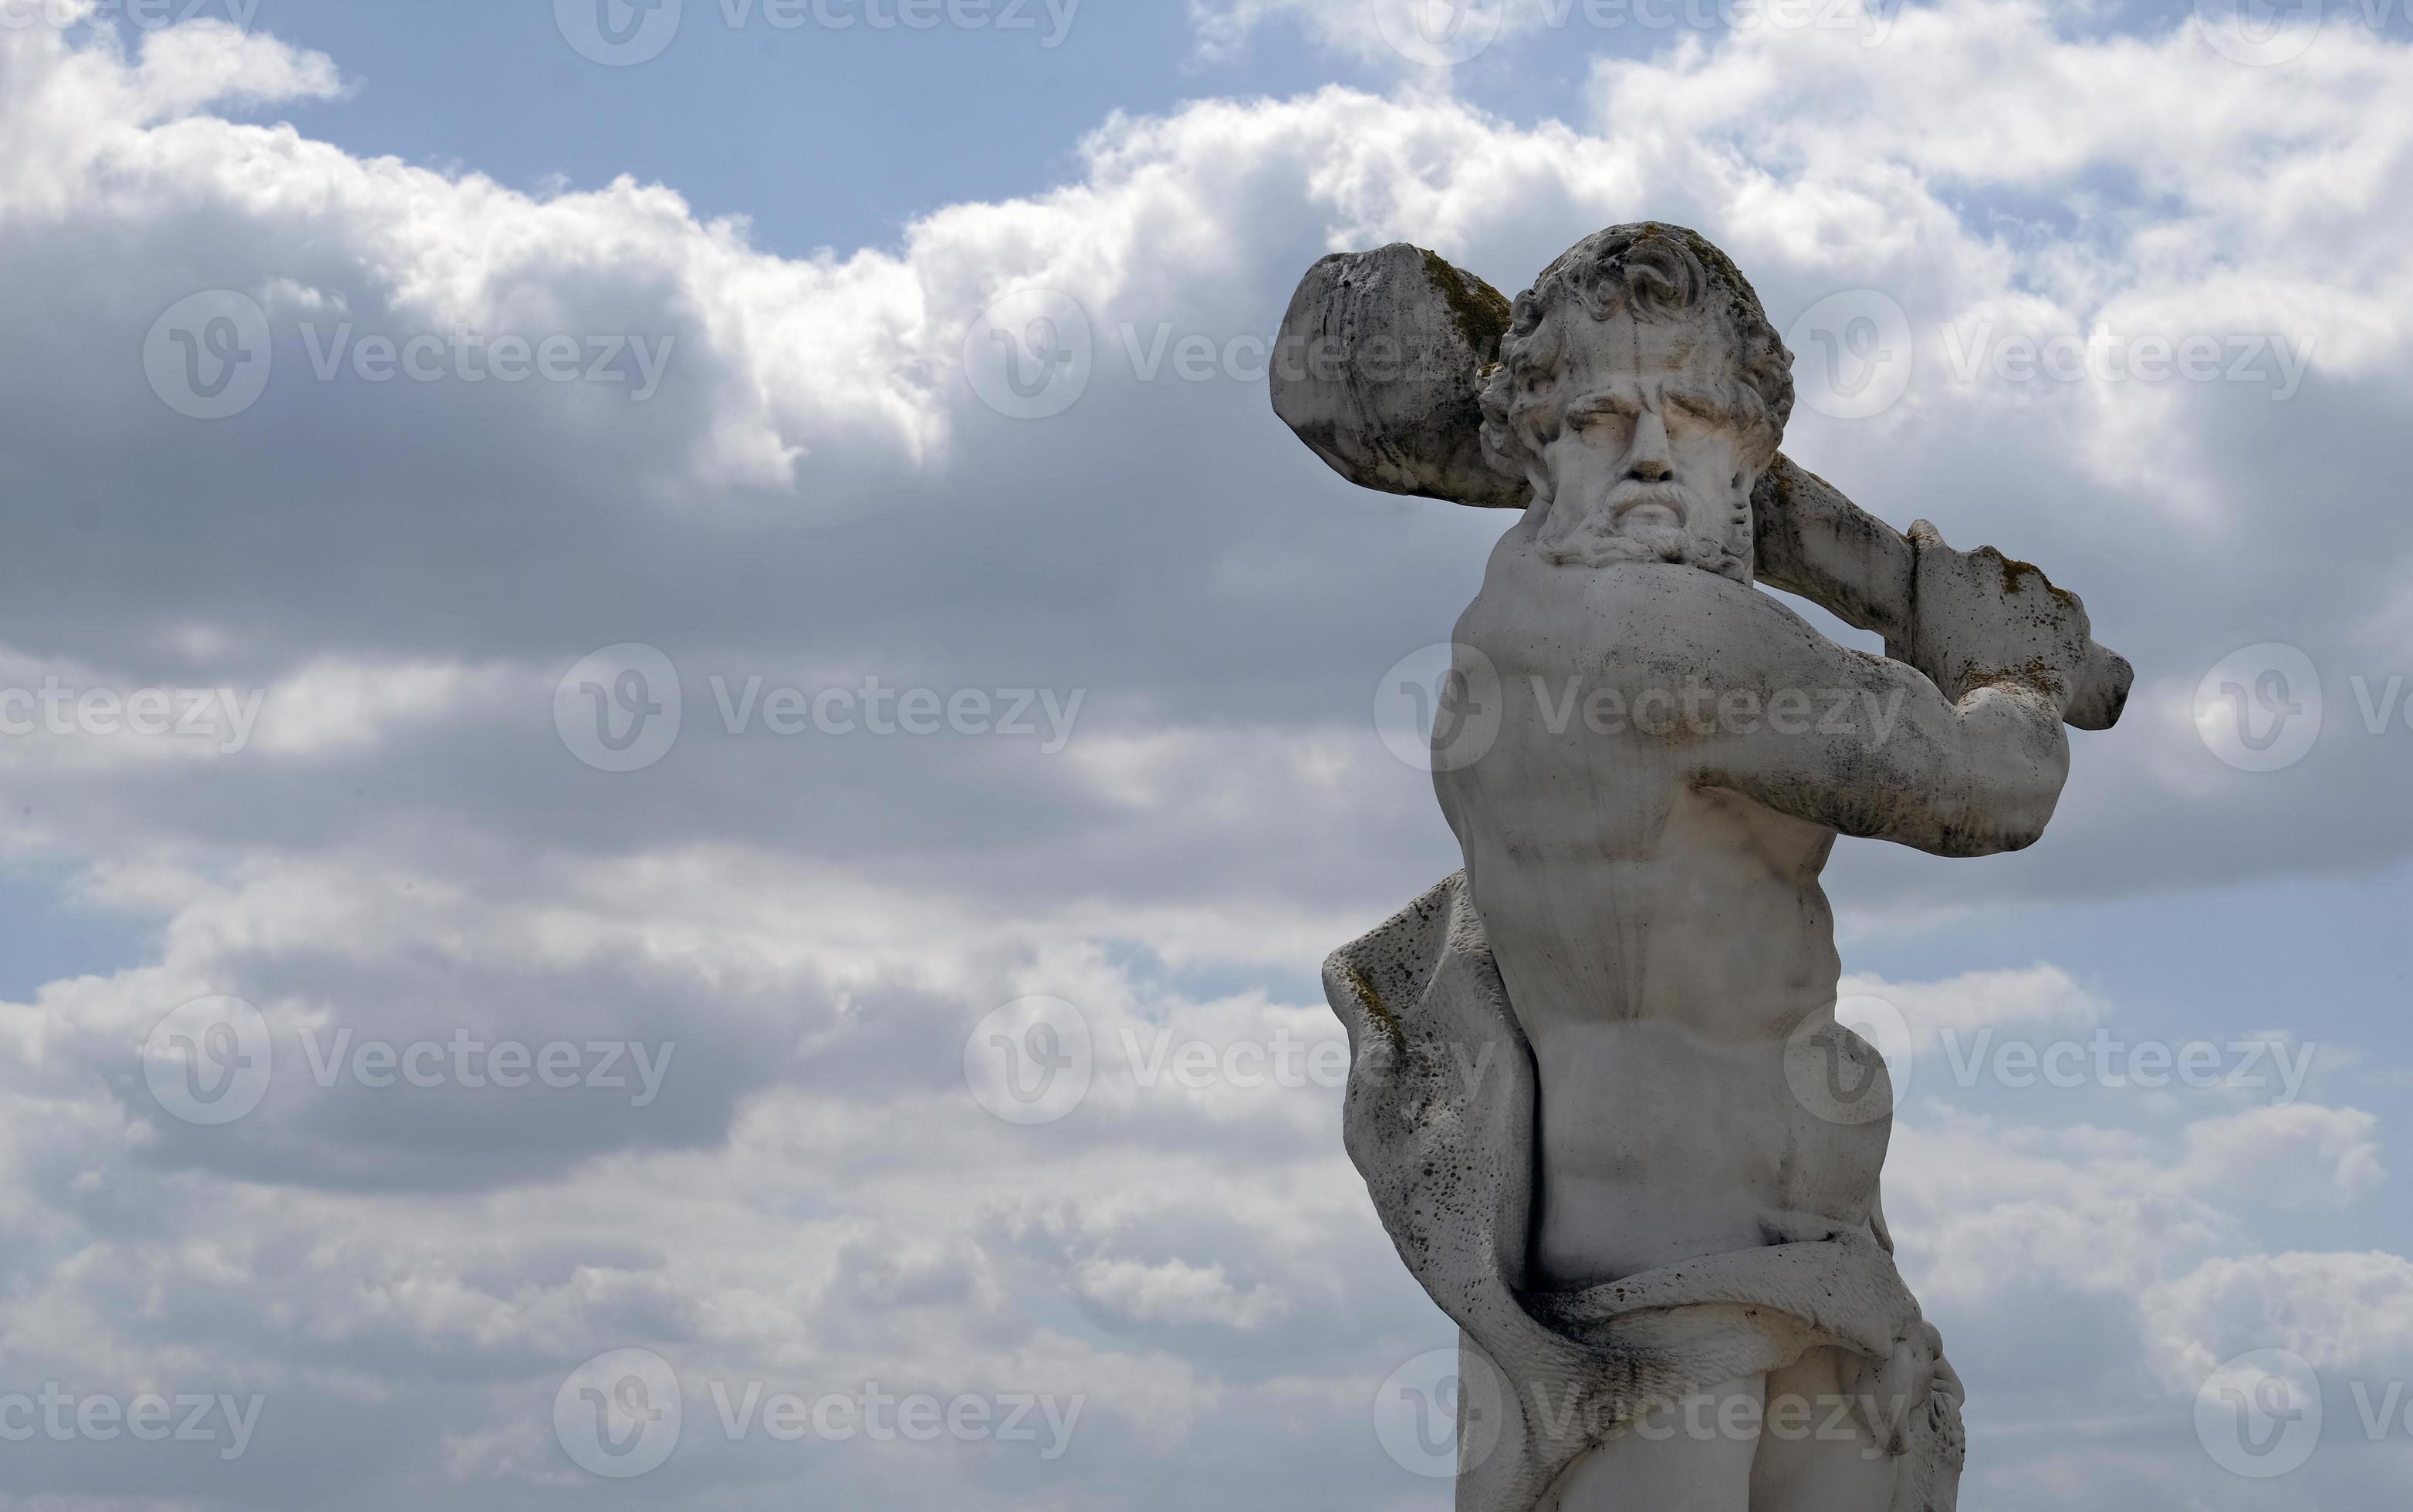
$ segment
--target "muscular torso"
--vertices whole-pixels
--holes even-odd
[[[1694,755],[1703,741],[1678,702],[1639,704],[1652,688],[1680,700],[1692,666],[1677,633],[1701,616],[1763,613],[1756,591],[1688,566],[1641,563],[1599,568],[1552,566],[1532,556],[1521,527],[1503,539],[1455,639],[1487,658],[1499,676],[1500,729],[1482,758],[1435,774],[1441,802],[1464,849],[1469,883],[1514,1008],[1536,1055],[1541,1102],[1533,1285],[1572,1288],[1824,1226],[1861,1227],[1872,1219],[1890,1119],[1842,1122],[1819,1115],[1796,1095],[1785,1073],[1786,1040],[1804,1025],[1830,1021],[1840,967],[1819,876],[1836,832],[1701,781]],[[1604,686],[1618,689],[1618,705],[1588,726],[1585,700]]]

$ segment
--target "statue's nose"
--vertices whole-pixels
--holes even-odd
[[[1669,443],[1664,421],[1655,410],[1647,409],[1637,417],[1628,456],[1628,477],[1636,481],[1665,482],[1673,477]]]

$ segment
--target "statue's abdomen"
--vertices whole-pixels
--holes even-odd
[[[1696,1255],[1764,1243],[1800,1216],[1858,1227],[1872,1213],[1891,1123],[1882,1097],[1873,1117],[1826,1117],[1795,1089],[1786,1060],[1796,1040],[1829,1020],[1839,973],[1831,914],[1818,881],[1834,832],[1697,782],[1685,741],[1591,727],[1581,715],[1586,688],[1624,678],[1613,619],[1547,601],[1576,576],[1502,583],[1498,572],[1458,625],[1463,655],[1480,655],[1497,675],[1498,728],[1480,758],[1435,771],[1436,790],[1464,851],[1470,887],[1515,1013],[1534,1050],[1541,1094],[1535,1255],[1545,1285],[1579,1286]],[[1535,614],[1547,613],[1553,636],[1532,633]],[[1573,719],[1563,717],[1569,679],[1577,685]]]

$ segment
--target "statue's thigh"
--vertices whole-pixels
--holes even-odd
[[[1535,1512],[1750,1512],[1759,1405],[1767,1378],[1755,1377],[1725,1384],[1658,1413],[1584,1454],[1563,1473]]]
[[[1888,1512],[1902,1461],[1887,1454],[1848,1403],[1849,1358],[1841,1350],[1820,1349],[1767,1378],[1767,1414],[1751,1478],[1751,1512]]]

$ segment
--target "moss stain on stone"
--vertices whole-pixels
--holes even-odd
[[[1348,969],[1347,976],[1353,993],[1382,1026],[1388,1036],[1396,1041],[1404,1041],[1404,1028],[1384,1003],[1371,981],[1363,972],[1353,967]]]
[[[1961,681],[1964,689],[1991,685],[2020,685],[2027,687],[2049,698],[2058,699],[2065,694],[2065,685],[2041,657],[2036,655],[2021,668],[1991,669],[1983,668],[1972,664],[1964,668]]]
[[[1729,302],[1731,311],[1737,319],[1747,325],[1753,316],[1764,322],[1766,317],[1754,286],[1726,255],[1705,237],[1691,228],[1650,222],[1653,229],[1676,233],[1702,265],[1710,272],[1713,281],[1724,281],[1730,290]]]
[[[2051,584],[2041,569],[2034,564],[2011,558],[2002,554],[2004,587],[2006,595],[2017,595],[2021,591],[2023,579],[2031,575],[2036,576],[2052,597],[2065,607],[2075,607],[2076,599],[2070,593]]]
[[[1417,247],[1431,282],[1449,307],[1459,332],[1479,358],[1488,360],[1496,355],[1501,340],[1510,327],[1512,310],[1511,301],[1486,282],[1455,267],[1432,250]]]

